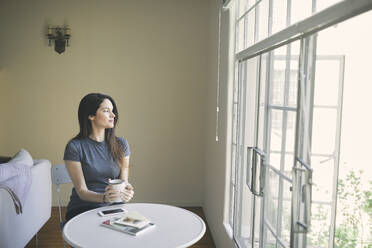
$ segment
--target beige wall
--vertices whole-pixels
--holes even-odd
[[[155,6],[151,0],[117,1],[82,0],[78,1],[21,1],[3,0],[0,5],[0,104],[2,113],[0,124],[0,155],[12,155],[23,147],[30,151],[34,158],[47,158],[54,164],[61,163],[65,144],[78,130],[77,109],[80,98],[90,92],[104,92],[115,98],[120,112],[120,119],[116,134],[128,138],[132,151],[132,165],[130,179],[136,190],[134,202],[159,202],[187,206],[203,206],[215,242],[218,247],[233,247],[223,227],[226,165],[227,88],[227,52],[222,52],[220,131],[220,141],[215,143],[215,116],[217,61],[217,26],[218,0],[203,1],[197,0],[159,0]],[[68,24],[72,30],[71,45],[64,54],[59,55],[46,45],[45,30],[48,23],[55,25]],[[223,36],[228,37],[227,15],[223,14]],[[67,203],[71,187],[64,187],[62,201]],[[223,51],[227,49],[227,37],[222,42]]]
[[[219,100],[220,104],[219,125],[219,142],[215,141],[216,114],[217,70],[218,25],[218,11],[220,0],[211,0],[210,2],[209,37],[210,41],[208,67],[208,93],[206,109],[207,114],[206,133],[206,153],[205,166],[204,189],[204,197],[203,208],[216,246],[222,248],[233,247],[233,242],[228,236],[223,225],[225,210],[225,195],[228,196],[225,192],[225,179],[229,172],[226,168],[227,161],[230,159],[226,157],[227,143],[228,116],[228,112],[229,108],[228,103],[229,89],[231,92],[231,85],[228,85],[228,77],[232,77],[228,73],[228,69],[229,31],[228,12],[223,12],[221,19],[221,54],[220,77],[220,96]]]
[[[53,164],[62,163],[64,144],[78,132],[77,110],[80,99],[86,94],[92,92],[101,92],[109,94],[116,100],[120,112],[120,119],[117,134],[126,138],[130,142],[132,153],[132,166],[130,180],[135,188],[135,202],[159,202],[184,206],[202,206],[203,194],[206,114],[208,38],[209,18],[208,1],[160,0],[155,3],[150,0],[122,1],[81,0],[77,1],[52,1],[2,0],[0,4],[0,102],[2,110],[1,121],[0,147],[2,155],[13,155],[22,147],[28,150],[34,158],[47,158]],[[68,24],[71,28],[71,45],[62,56],[54,52],[52,47],[48,47],[45,35],[47,24],[59,25]],[[67,203],[70,192],[70,188],[63,191],[63,203]]]
[[[9,91],[8,86],[9,85],[5,83],[6,79],[6,71],[0,67],[0,109],[1,113],[0,124],[0,151],[4,151],[6,146],[5,142],[1,142],[7,140],[8,140],[8,134],[6,131],[7,126],[8,126],[5,120],[8,118],[10,112],[7,104],[8,100],[8,97],[7,92]],[[1,153],[2,156],[6,155],[7,154]]]

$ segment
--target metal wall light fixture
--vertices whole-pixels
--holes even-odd
[[[65,27],[58,27],[60,26],[53,27],[49,26],[48,28],[48,32],[47,36],[49,41],[49,44],[47,45],[51,46],[52,45],[52,41],[54,41],[54,50],[58,53],[60,54],[64,52],[66,46],[69,46],[69,40],[71,36],[70,29],[71,28]]]

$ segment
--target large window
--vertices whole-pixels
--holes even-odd
[[[233,86],[231,152],[231,176],[229,201],[228,222],[232,226],[234,243],[239,247],[367,247],[371,246],[372,233],[352,236],[362,238],[367,242],[354,239],[356,246],[350,246],[350,242],[343,246],[340,238],[346,230],[337,228],[336,223],[338,196],[345,198],[349,195],[364,197],[366,203],[363,205],[367,212],[372,209],[368,204],[372,199],[371,192],[364,190],[358,196],[348,191],[345,185],[360,178],[355,173],[348,176],[348,182],[339,180],[341,132],[345,66],[345,53],[335,53],[327,50],[317,51],[318,31],[337,23],[369,10],[372,6],[371,1],[325,1],[231,0],[230,7],[234,17],[235,27],[235,77]],[[352,218],[348,216],[340,219],[347,221]],[[363,221],[363,225],[368,226],[369,221]]]

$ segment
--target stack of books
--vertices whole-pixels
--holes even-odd
[[[113,217],[104,221],[101,225],[105,227],[126,233],[135,236],[148,230],[155,226],[155,224],[150,221],[150,220],[143,216],[139,213],[134,211],[131,211],[120,217]]]

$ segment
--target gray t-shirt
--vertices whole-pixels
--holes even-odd
[[[117,163],[110,154],[106,141],[98,142],[89,138],[82,139],[72,139],[66,146],[63,159],[73,161],[80,162],[82,167],[83,173],[87,187],[90,190],[99,193],[104,193],[105,188],[108,184],[108,178],[115,179],[119,178],[120,173],[120,169]],[[84,201],[80,199],[74,187],[67,207],[67,211],[83,207],[100,207],[108,204],[96,203]],[[129,156],[130,154],[129,144],[124,138],[118,137],[118,140],[122,147],[124,152],[124,156]]]

